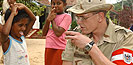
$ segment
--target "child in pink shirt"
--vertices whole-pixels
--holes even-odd
[[[45,65],[62,65],[61,55],[63,50],[64,50],[67,42],[65,39],[65,34],[63,33],[69,29],[69,25],[70,25],[72,20],[70,15],[66,13],[64,13],[64,9],[66,5],[66,0],[52,0],[51,3],[52,10],[51,11],[48,16],[46,20],[46,22],[43,28],[43,35],[46,36],[46,41],[45,56]]]

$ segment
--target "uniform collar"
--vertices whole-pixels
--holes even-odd
[[[106,31],[104,35],[100,41],[99,41],[97,45],[98,45],[98,46],[103,44],[104,42],[113,43],[114,45],[115,42],[114,37],[116,36],[112,34],[115,34],[115,30],[114,26],[116,26],[111,22],[113,21],[109,20],[109,23]]]

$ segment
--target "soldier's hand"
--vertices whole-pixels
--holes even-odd
[[[91,42],[92,40],[88,37],[84,35],[83,35],[80,33],[78,32],[68,31],[64,33],[68,36],[64,37],[67,39],[71,39],[71,42],[75,45],[80,48],[84,48],[86,45],[86,44]]]

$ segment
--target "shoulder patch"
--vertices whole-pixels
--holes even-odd
[[[133,51],[132,50],[123,48],[124,49],[119,49],[113,52],[112,55],[111,61],[116,64],[119,65],[133,65]]]
[[[125,63],[130,64],[132,61],[132,54],[127,52],[125,52],[123,53],[124,57],[123,55],[124,59],[124,61]]]

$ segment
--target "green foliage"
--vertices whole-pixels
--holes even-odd
[[[39,35],[42,35],[42,30],[40,30],[36,33]]]
[[[126,0],[128,1],[123,1],[124,5],[125,5],[131,8],[132,6],[133,0]]]
[[[2,7],[0,7],[0,13],[2,11]]]
[[[112,15],[110,14],[115,12],[108,11],[106,15],[106,17],[111,20],[113,20],[111,21],[115,24],[119,24],[119,23],[115,17],[114,19],[114,14]],[[115,15],[116,15],[116,14],[115,13]],[[112,17],[113,17],[113,18],[112,19]]]
[[[110,19],[110,12],[109,10],[106,14],[106,17]]]
[[[113,20],[114,23],[119,25],[120,23],[115,17]]]
[[[3,0],[1,0],[0,3],[0,11],[2,11],[2,6]]]
[[[117,11],[121,11],[122,10],[122,1],[120,2],[119,2],[115,4],[114,4],[116,12]],[[132,6],[133,0],[125,0],[127,1],[123,1],[123,6],[124,5],[125,5],[131,8],[132,9],[133,9]]]
[[[26,5],[36,16],[42,16],[44,14],[40,12],[45,11],[43,10],[47,7],[45,5],[41,6],[41,7],[36,5],[36,4],[32,2],[29,0],[16,0],[17,3],[22,3]]]
[[[121,3],[118,3],[113,5],[116,7],[114,9],[117,11],[123,10],[122,9]]]
[[[117,25],[124,26],[126,28],[128,28],[132,23],[132,18],[133,12],[132,14],[133,10],[133,0],[123,0],[123,3],[122,1],[115,4],[114,3],[115,9],[114,13],[115,12],[117,14],[116,17],[113,18],[113,22],[119,24]],[[122,10],[122,8],[123,8],[123,9]]]

